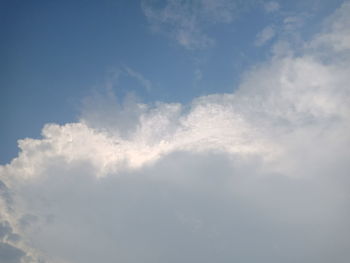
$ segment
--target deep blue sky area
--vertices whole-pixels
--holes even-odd
[[[117,0],[83,1],[24,1],[12,0],[0,2],[0,95],[0,163],[6,163],[16,156],[18,151],[16,144],[18,139],[27,137],[38,138],[44,123],[62,123],[77,121],[83,98],[91,95],[93,91],[104,93],[111,76],[117,72],[124,72],[113,86],[113,91],[121,97],[130,92],[136,94],[144,102],[162,101],[187,103],[197,96],[214,93],[231,92],[237,87],[242,72],[258,62],[267,59],[271,54],[271,47],[276,40],[283,38],[293,41],[293,34],[281,26],[285,18],[306,9],[302,25],[293,25],[301,32],[311,33],[317,30],[319,19],[336,8],[341,1],[280,1],[276,10],[267,12],[265,6],[268,1],[250,1],[234,10],[230,21],[223,21],[212,15],[201,17],[196,15],[197,9],[191,14],[198,18],[196,25],[196,32],[212,40],[211,45],[187,47],[178,42],[176,35],[189,14],[182,10],[172,10],[177,16],[177,20],[160,19],[147,17],[143,7],[153,3],[145,1],[143,5],[138,1]],[[272,25],[276,34],[261,45],[255,44],[259,34],[265,27]],[[134,74],[151,84],[147,88]],[[163,7],[172,1],[161,1]],[[189,34],[189,38],[196,38],[195,34]],[[135,73],[124,73],[128,69]]]

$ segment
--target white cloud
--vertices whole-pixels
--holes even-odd
[[[2,242],[26,252],[25,262],[40,262],[34,259],[42,257],[47,262],[91,263],[96,262],[307,262],[349,262],[350,197],[349,190],[350,101],[349,78],[349,46],[341,45],[330,36],[341,36],[337,31],[346,32],[347,18],[336,14],[348,12],[350,7],[345,3],[326,24],[327,29],[309,41],[294,56],[290,54],[275,57],[246,73],[238,90],[232,94],[216,94],[197,98],[189,105],[162,103],[147,105],[131,100],[120,106],[113,97],[100,98],[94,111],[102,111],[91,118],[92,108],[84,114],[79,122],[62,125],[46,124],[41,139],[24,139],[19,142],[21,153],[7,166],[0,166],[1,189],[0,237]],[[23,254],[8,252],[15,250],[1,243],[0,249],[13,259]],[[333,57],[325,59],[322,49]],[[17,240],[11,239],[10,234],[18,235]]]
[[[167,0],[164,5],[160,5],[158,1],[142,1],[142,10],[154,30],[162,33],[176,40],[179,44],[188,49],[200,49],[208,47],[214,44],[215,41],[205,33],[205,28],[209,25],[220,23],[231,23],[237,14],[239,3],[231,0],[205,0],[185,1]]]

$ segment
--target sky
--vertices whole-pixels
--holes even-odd
[[[257,262],[262,263],[293,262],[310,263],[331,262],[348,263],[350,259],[350,151],[350,1],[333,0],[275,1],[253,0],[177,0],[28,1],[6,0],[0,2],[0,150],[0,262],[6,263],[183,262]]]

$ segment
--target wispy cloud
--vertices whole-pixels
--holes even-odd
[[[264,10],[268,13],[272,13],[278,11],[280,8],[280,6],[278,2],[272,1],[268,1],[270,2],[265,2],[264,5]]]
[[[140,73],[134,70],[129,67],[125,67],[125,70],[127,74],[131,77],[136,79],[148,92],[151,91],[152,85],[151,81],[146,78]]]
[[[276,34],[274,27],[270,26],[266,26],[256,37],[255,44],[257,46],[261,46],[263,45],[272,39]]]
[[[305,19],[305,14],[303,15],[296,15],[288,16],[283,19],[283,29],[286,31],[295,31],[302,27],[304,23],[306,18]]]
[[[327,22],[323,32],[319,33],[308,45],[309,47],[314,48],[318,48],[321,53],[324,48],[334,50],[339,52],[343,52],[347,53],[350,48],[350,21],[349,16],[347,12],[350,8],[350,2],[346,2],[343,4],[343,8],[339,9],[339,11],[332,15],[327,19]],[[324,54],[325,56],[328,54]]]
[[[231,23],[236,16],[240,7],[239,2],[228,0],[205,0],[185,1],[167,0],[164,5],[160,6],[154,3],[158,1],[142,1],[142,9],[150,24],[153,29],[164,34],[177,41],[179,44],[188,49],[200,49],[208,47],[214,44],[215,40],[206,33],[206,27],[218,23]]]

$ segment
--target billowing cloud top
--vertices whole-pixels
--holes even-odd
[[[324,30],[298,48],[292,48],[255,67],[245,74],[238,90],[231,94],[215,94],[194,99],[190,106],[173,103],[159,103],[149,105],[133,102],[87,111],[79,122],[62,125],[48,124],[43,128],[41,139],[24,139],[19,141],[20,153],[11,163],[0,167],[0,257],[5,263],[14,262],[210,262],[349,262],[350,196],[349,189],[350,103],[350,18],[350,3],[346,2],[326,20]]]

